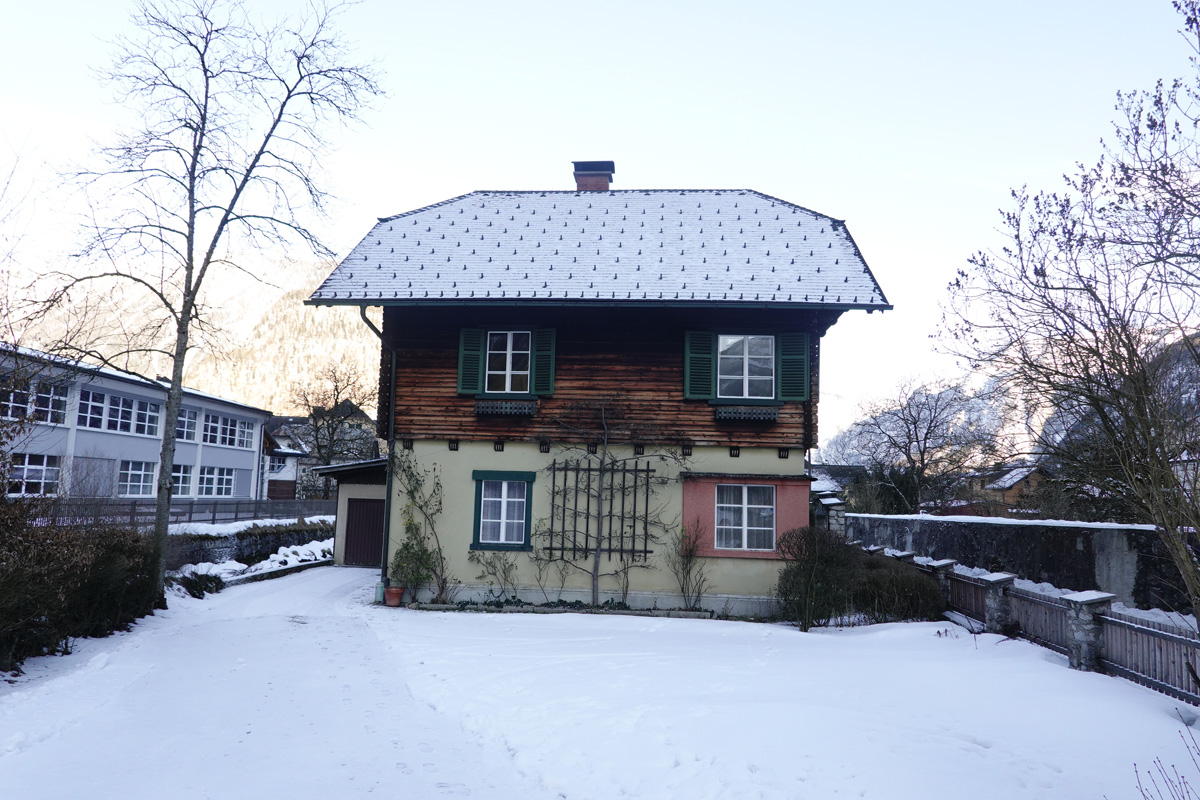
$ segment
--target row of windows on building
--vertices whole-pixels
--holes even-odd
[[[60,491],[62,462],[60,456],[52,455],[16,453],[12,455],[6,491],[11,496],[55,495]],[[172,496],[229,497],[234,495],[235,469],[222,467],[200,467],[197,472],[194,466],[177,464],[172,469]],[[121,460],[118,468],[117,495],[123,497],[149,497],[155,495],[156,462]]]
[[[775,550],[775,487],[770,485],[718,484],[716,488],[716,525],[714,545],[716,549],[770,551]],[[489,545],[519,546],[525,544],[529,517],[527,513],[527,496],[530,484],[524,481],[512,480],[483,480],[477,513],[479,521],[479,543],[485,547]]]
[[[77,426],[84,428],[158,437],[160,429],[161,404],[155,402],[130,398],[83,388],[80,392]],[[31,388],[10,387],[0,391],[0,416],[9,419],[26,419],[53,424],[65,424],[67,417],[68,386],[38,382]],[[196,441],[198,431],[203,443],[250,449],[254,446],[254,423],[218,414],[204,412],[199,432],[200,411],[184,408],[179,411],[176,427],[177,438],[182,441]]]
[[[718,398],[773,398],[775,394],[775,337],[767,335],[720,335],[718,339]],[[531,357],[531,331],[489,331],[487,338],[485,390],[489,393],[526,393],[530,391]]]

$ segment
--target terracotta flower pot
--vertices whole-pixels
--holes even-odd
[[[396,587],[390,586],[385,588],[385,602],[386,606],[397,607],[401,605],[403,595],[405,591],[405,587]]]

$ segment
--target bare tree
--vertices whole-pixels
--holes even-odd
[[[1064,479],[1084,494],[1120,502],[1135,520],[1156,525],[1161,542],[1180,571],[1195,613],[1200,617],[1200,568],[1197,561],[1200,526],[1200,493],[1194,467],[1200,435],[1200,151],[1200,62],[1193,56],[1191,80],[1159,83],[1153,91],[1119,94],[1115,140],[1098,165],[1078,168],[1061,193],[1013,192],[1014,208],[1001,216],[1008,243],[1001,251],[978,253],[951,286],[947,348],[996,373],[1023,393],[1026,403],[1048,421],[1037,443],[1041,452],[1057,460]],[[1184,38],[1200,55],[1200,2],[1175,2],[1184,19]]]
[[[316,382],[295,383],[292,389],[292,402],[306,411],[307,421],[294,432],[320,466],[377,457],[379,453],[374,433],[375,425],[362,409],[375,399],[375,392],[365,384],[354,365],[330,361],[320,369]],[[332,480],[327,475],[323,480],[323,498],[329,499]]]
[[[100,167],[78,175],[94,203],[88,244],[81,253],[81,267],[49,276],[56,285],[42,310],[66,314],[74,337],[71,354],[125,369],[139,357],[161,357],[170,364],[158,485],[155,542],[160,592],[177,417],[185,364],[194,337],[205,332],[209,313],[203,291],[212,275],[249,274],[256,252],[300,244],[322,255],[330,252],[304,223],[304,212],[321,210],[327,197],[318,183],[318,156],[328,145],[322,132],[328,122],[354,120],[368,99],[379,92],[370,68],[353,62],[333,23],[341,6],[312,8],[307,17],[264,27],[234,0],[149,1],[138,4],[134,17],[136,36],[118,41],[115,63],[107,72],[121,102],[138,112],[139,126],[99,152]],[[94,312],[101,295],[127,312],[100,323]]]
[[[830,450],[854,463],[866,466],[874,482],[895,501],[898,510],[913,514],[926,505],[944,505],[953,499],[963,477],[967,472],[995,459],[1000,450],[1005,414],[987,393],[972,393],[961,383],[921,384],[906,380],[889,399],[863,406],[864,416],[831,443]]]

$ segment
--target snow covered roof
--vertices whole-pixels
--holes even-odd
[[[1006,490],[1011,488],[1019,482],[1027,477],[1038,468],[1034,465],[1027,465],[1014,468],[1007,471],[1003,475],[986,486],[987,489],[994,490]]]
[[[319,305],[483,304],[540,302],[550,304],[713,304],[883,310],[891,308],[843,221],[751,190],[629,190],[625,191],[479,191],[379,221],[307,301]]]
[[[166,392],[170,386],[170,381],[166,379],[151,379],[132,373],[95,365],[15,344],[0,341],[0,356],[8,355],[40,362],[70,372],[107,378],[124,382],[148,389]],[[237,401],[210,394],[184,386],[182,392],[184,398],[215,402],[262,414],[270,415],[270,411]]]

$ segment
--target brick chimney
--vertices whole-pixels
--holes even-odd
[[[577,185],[577,191],[608,191],[615,171],[614,161],[574,161],[574,175]]]

